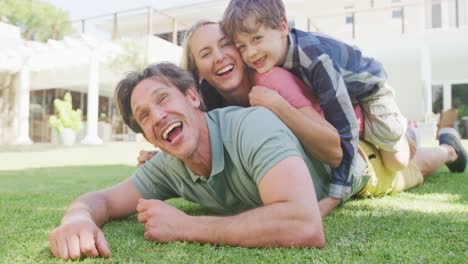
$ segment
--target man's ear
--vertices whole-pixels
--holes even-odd
[[[198,109],[201,103],[200,98],[195,88],[194,87],[190,87],[185,91],[185,95],[193,106]]]
[[[284,17],[282,17],[281,20],[280,30],[282,34],[282,36],[288,36],[289,32],[289,28],[287,19]]]

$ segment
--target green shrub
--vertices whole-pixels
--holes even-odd
[[[54,105],[57,115],[50,116],[49,121],[49,125],[53,128],[58,132],[65,128],[70,128],[76,131],[80,131],[83,127],[82,118],[82,113],[81,109],[72,110],[72,98],[70,93],[66,93],[63,101],[59,99],[54,99]]]

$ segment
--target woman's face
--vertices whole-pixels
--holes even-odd
[[[244,64],[239,53],[233,44],[230,38],[227,37],[221,29],[219,24],[207,24],[202,26],[192,33],[192,36],[189,44],[191,49],[193,59],[198,71],[200,80],[206,80],[210,85],[214,87],[222,94],[230,93],[241,87],[244,77]]]

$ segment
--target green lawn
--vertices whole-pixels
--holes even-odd
[[[166,244],[149,243],[143,239],[143,229],[134,216],[127,219],[111,222],[104,226],[104,233],[110,245],[113,255],[111,259],[82,259],[86,263],[156,263],[213,263],[217,262],[226,263],[344,263],[366,262],[371,263],[394,262],[441,263],[468,263],[468,175],[450,174],[444,167],[439,173],[428,180],[421,186],[408,192],[389,197],[352,201],[333,212],[324,222],[327,242],[324,250],[306,249],[246,249],[234,247],[224,247],[181,242]],[[55,260],[48,247],[47,235],[49,231],[58,225],[65,207],[80,194],[117,183],[128,177],[136,167],[127,165],[115,165],[97,166],[83,165],[77,166],[36,168],[0,171],[0,263],[52,263],[61,261]],[[190,214],[202,214],[207,212],[199,206],[177,199],[169,202]]]

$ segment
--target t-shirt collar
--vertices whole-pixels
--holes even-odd
[[[293,58],[294,42],[294,38],[291,31],[288,35],[289,43],[288,47],[287,56],[283,65],[283,68],[289,70],[293,68]]]
[[[192,180],[195,182],[199,180],[202,181],[207,181],[223,171],[225,166],[224,161],[224,147],[221,134],[221,131],[218,124],[214,123],[210,118],[208,113],[205,113],[205,115],[207,122],[209,133],[211,148],[212,169],[209,177],[200,176],[195,173],[189,168],[187,166],[187,169]]]

